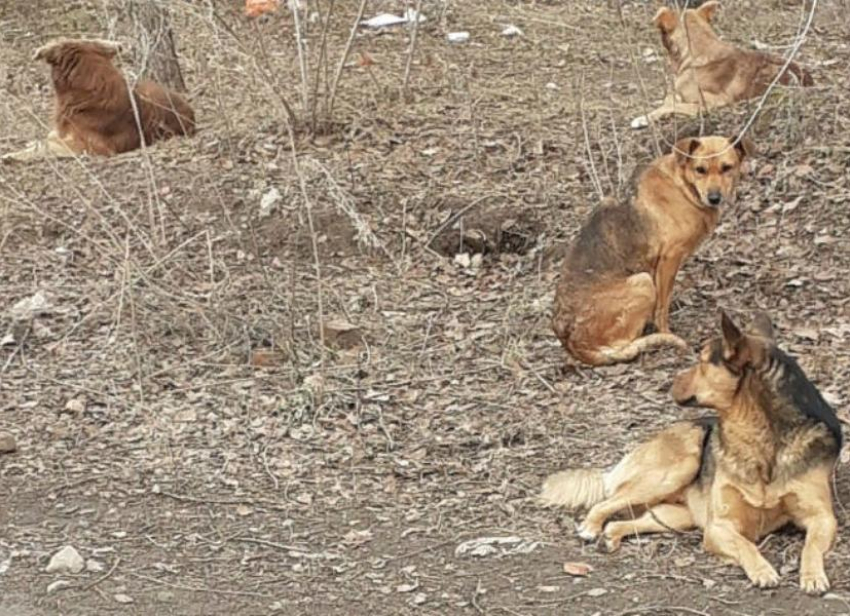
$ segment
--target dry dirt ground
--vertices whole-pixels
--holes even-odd
[[[676,419],[700,413],[675,407],[667,394],[672,374],[690,361],[672,352],[652,353],[629,365],[588,371],[568,364],[549,327],[558,250],[604,195],[627,196],[631,173],[676,134],[672,120],[658,133],[627,128],[665,89],[660,45],[648,23],[656,7],[649,2],[616,3],[482,0],[442,3],[426,0],[406,97],[400,95],[410,34],[405,28],[357,32],[331,117],[311,136],[302,108],[293,20],[288,10],[250,23],[231,2],[171,2],[183,69],[201,123],[198,136],[116,158],[0,167],[0,431],[14,435],[19,451],[0,456],[0,614],[4,616],[352,614],[710,614],[715,615],[850,614],[849,468],[837,467],[839,541],[827,563],[834,589],[826,598],[805,597],[796,586],[802,535],[788,530],[768,538],[763,550],[784,576],[780,589],[754,591],[739,570],[704,554],[697,533],[648,537],[608,556],[575,538],[573,517],[536,506],[533,499],[545,475],[566,466],[611,464],[628,445]],[[777,322],[782,341],[843,415],[850,400],[850,248],[850,82],[847,2],[822,1],[800,55],[819,85],[804,93],[786,89],[771,96],[750,132],[760,151],[720,229],[679,275],[671,327],[695,346],[713,331],[719,306],[741,316],[766,308]],[[47,70],[28,61],[33,49],[54,36],[132,36],[117,2],[2,1],[0,16],[0,150],[8,151],[41,134],[51,106]],[[743,44],[790,45],[805,18],[802,1],[731,1],[718,23],[724,35]],[[338,1],[327,51],[331,81],[359,3]],[[68,544],[103,569],[62,576],[44,572],[49,557]],[[703,130],[731,133],[746,124],[753,104],[708,117]],[[480,557],[457,550],[463,542],[484,537],[517,538]],[[310,80],[314,80],[321,21],[307,22]],[[281,97],[299,118],[296,170]],[[586,579],[565,576],[565,562],[585,562],[595,568]],[[401,2],[368,2],[367,15],[403,9]],[[468,44],[449,45],[446,32],[470,31]],[[520,27],[523,36],[501,36],[508,23]],[[137,58],[131,50],[123,64],[131,72]]]

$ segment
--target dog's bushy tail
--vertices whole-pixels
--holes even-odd
[[[610,363],[627,362],[632,360],[642,353],[649,350],[665,346],[674,346],[685,351],[688,348],[687,343],[682,339],[674,334],[664,333],[655,333],[637,339],[630,343],[621,347],[600,351],[606,360],[605,363]]]
[[[553,474],[546,479],[543,485],[539,500],[542,505],[549,506],[561,506],[572,510],[584,508],[588,508],[604,499],[606,495],[603,470],[599,469],[572,469]]]

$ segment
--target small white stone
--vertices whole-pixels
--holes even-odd
[[[51,594],[57,591],[70,587],[70,582],[63,580],[58,580],[53,582],[47,586],[47,594]]]
[[[114,597],[115,601],[121,604],[126,604],[133,603],[134,599],[128,595],[124,594],[115,594]]]
[[[88,572],[96,573],[103,572],[105,568],[104,564],[98,560],[92,559],[87,559],[85,567]]]
[[[645,128],[649,126],[649,119],[645,116],[639,116],[632,120],[631,124],[631,128],[636,130]]]
[[[461,266],[461,267],[466,268],[470,267],[471,263],[471,259],[469,253],[457,253],[454,258],[454,262]]]
[[[67,401],[65,405],[64,410],[72,414],[76,415],[80,415],[85,412],[86,408],[86,403],[84,398],[72,398]]]
[[[46,573],[71,573],[76,574],[81,572],[85,567],[85,562],[78,552],[71,546],[66,546],[52,557],[46,569]]]

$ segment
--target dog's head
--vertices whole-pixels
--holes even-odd
[[[675,144],[674,153],[681,177],[699,206],[709,209],[715,209],[734,201],[737,184],[740,177],[744,160],[754,154],[754,145],[745,137],[734,142],[724,137],[716,136],[692,137],[682,139]]]
[[[659,9],[652,21],[660,32],[663,43],[675,68],[679,65],[694,39],[705,33],[713,33],[711,23],[720,6],[719,2],[714,0],[703,3],[698,9],[687,9],[680,13],[670,8],[666,7]]]
[[[730,408],[748,369],[761,367],[775,345],[774,331],[769,317],[763,313],[758,314],[747,331],[742,331],[726,313],[721,313],[721,335],[708,341],[702,348],[696,365],[678,374],[674,380],[671,392],[675,401],[681,405],[709,407],[721,411]]]
[[[80,39],[61,39],[47,44],[37,49],[32,56],[34,61],[42,60],[51,65],[59,64],[65,59],[76,55],[87,54],[111,60],[122,50],[121,44],[117,42],[97,39],[88,40]]]

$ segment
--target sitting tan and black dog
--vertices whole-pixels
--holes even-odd
[[[692,116],[711,109],[758,97],[764,94],[777,76],[779,84],[810,86],[814,84],[810,74],[792,61],[784,71],[785,59],[759,51],[741,49],[720,39],[712,27],[711,22],[720,5],[719,1],[704,2],[698,9],[687,9],[681,12],[665,7],[660,9],[653,20],[660,33],[674,81],[673,91],[657,109],[632,121],[632,128],[643,128],[653,121],[672,114]]]
[[[567,252],[556,293],[552,327],[568,353],[586,364],[600,365],[632,360],[644,350],[663,345],[673,345],[686,348],[684,341],[669,332],[669,311],[673,286],[678,270],[717,225],[723,206],[734,200],[743,160],[753,152],[747,139],[734,143],[723,136],[680,139],[672,152],[655,160],[639,177],[636,196],[632,202],[597,207]],[[641,337],[646,327],[655,325],[656,333]]]
[[[195,115],[189,103],[179,94],[151,81],[141,80],[131,90],[121,72],[112,62],[121,47],[115,42],[99,40],[66,40],[62,39],[39,48],[32,57],[50,64],[55,97],[53,128],[46,140],[35,142],[25,149],[2,157],[6,161],[29,161],[52,157],[71,157],[83,154],[109,156],[129,151],[178,135],[192,135],[195,131]]]
[[[617,550],[622,539],[632,535],[701,528],[705,549],[739,565],[756,587],[771,587],[779,584],[779,574],[760,552],[757,543],[767,535],[791,522],[807,533],[800,561],[800,586],[807,592],[823,592],[830,588],[823,561],[834,540],[837,526],[832,503],[831,476],[842,445],[841,426],[834,412],[794,359],[777,347],[769,319],[762,314],[745,334],[726,314],[722,314],[722,335],[704,345],[697,364],[676,377],[671,394],[679,404],[713,408],[718,416],[674,424],[638,446],[610,470],[572,470],[554,474],[545,481],[541,498],[544,504],[590,509],[578,530],[581,537],[591,541],[603,536],[610,550]],[[618,512],[632,513],[632,519],[606,522]]]

